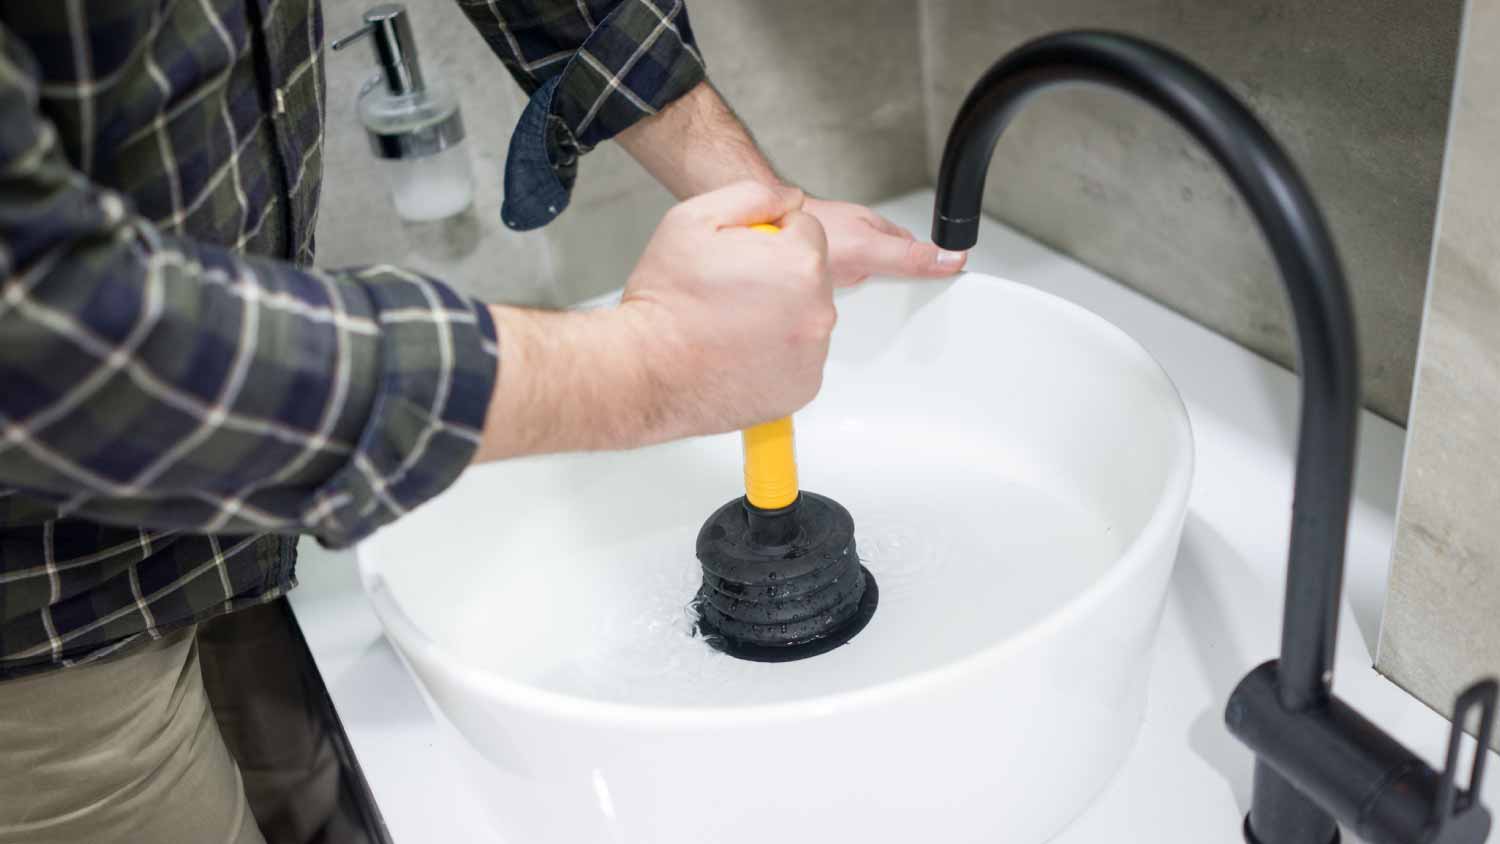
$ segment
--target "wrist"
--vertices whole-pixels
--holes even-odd
[[[679,199],[686,199],[739,181],[752,180],[773,187],[786,186],[738,118],[708,81],[704,81],[653,116],[642,119],[615,138],[651,174]]]
[[[610,376],[615,396],[612,400],[614,408],[609,424],[611,443],[608,448],[634,448],[666,441],[676,436],[663,364],[671,356],[666,347],[671,343],[655,320],[650,319],[649,310],[656,307],[654,303],[625,301],[611,310],[597,312],[600,330],[606,341],[611,359]]]

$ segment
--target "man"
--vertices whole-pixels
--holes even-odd
[[[346,546],[437,494],[470,464],[547,451],[624,448],[735,429],[797,410],[817,393],[835,314],[830,288],[876,273],[939,276],[957,271],[964,256],[942,253],[861,207],[809,198],[781,183],[740,124],[708,85],[683,5],[666,0],[458,0],[512,75],[531,95],[507,160],[505,222],[520,229],[544,224],[565,208],[581,154],[613,136],[684,202],[668,213],[628,278],[621,307],[590,313],[546,313],[470,302],[436,280],[388,266],[333,270],[312,265],[323,122],[322,25],[317,0],[0,0],[0,632],[0,841],[261,842],[235,768],[204,702],[194,637],[197,623],[272,600],[292,586],[296,534]],[[768,220],[784,228],[772,238],[745,229]]]

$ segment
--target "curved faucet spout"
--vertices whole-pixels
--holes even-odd
[[[1058,83],[1091,82],[1130,93],[1161,110],[1205,146],[1228,174],[1258,222],[1276,262],[1294,318],[1302,378],[1302,397],[1280,659],[1254,669],[1233,693],[1225,713],[1229,729],[1257,754],[1253,801],[1243,832],[1251,844],[1329,844],[1338,840],[1337,818],[1369,841],[1473,844],[1486,838],[1491,818],[1477,800],[1483,753],[1477,757],[1467,793],[1454,786],[1460,726],[1471,708],[1482,712],[1481,743],[1488,743],[1500,690],[1492,680],[1477,684],[1460,697],[1447,768],[1441,775],[1331,694],[1331,686],[1358,420],[1359,378],[1355,331],[1346,284],[1327,227],[1309,191],[1285,153],[1244,105],[1208,74],[1174,53],[1134,38],[1103,32],[1070,32],[1042,38],[1018,48],[991,67],[966,98],[949,135],[938,178],[933,237],[942,248],[968,249],[977,241],[985,179],[995,144],[1012,118],[1032,95]]]
[[[1017,49],[990,67],[963,103],[948,138],[938,177],[933,239],[945,249],[968,249],[976,243],[985,181],[994,146],[1010,121],[1031,96],[1050,86],[1077,82],[1094,83],[1128,92],[1161,110],[1200,141],[1226,170],[1258,222],[1275,259],[1294,316],[1302,377],[1302,402],[1280,671],[1282,704],[1294,711],[1326,699],[1331,682],[1358,416],[1359,376],[1354,323],[1342,270],[1324,221],[1307,187],[1284,152],[1254,116],[1224,86],[1184,58],[1147,42],[1109,32],[1070,32],[1041,38]]]

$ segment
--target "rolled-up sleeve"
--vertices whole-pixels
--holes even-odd
[[[691,90],[706,77],[683,0],[456,0],[530,98],[513,134],[505,171],[504,224],[520,231],[546,225],[566,209],[577,174],[578,157]]]
[[[487,309],[427,277],[388,266],[325,271],[235,254],[227,249],[167,235],[132,211],[124,197],[92,183],[68,163],[53,125],[37,112],[37,80],[26,55],[7,39],[0,61],[0,495],[15,491],[57,503],[62,512],[108,523],[194,531],[309,533],[334,546],[354,542],[441,491],[468,465],[475,451],[496,377],[496,333]]]

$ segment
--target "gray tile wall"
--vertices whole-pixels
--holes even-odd
[[[367,46],[327,55],[329,121],[323,209],[318,230],[320,260],[333,265],[387,260],[427,270],[487,300],[547,305],[565,305],[621,286],[671,197],[615,145],[605,144],[585,158],[571,208],[548,229],[523,235],[510,232],[499,223],[500,178],[511,129],[524,103],[518,90],[451,0],[409,0],[424,66],[437,69],[459,92],[478,178],[476,214],[481,234],[476,252],[460,260],[432,260],[396,219],[352,111],[355,94],[372,67]],[[915,0],[758,0],[695,0],[690,15],[717,87],[747,122],[783,176],[818,194],[868,203],[925,185],[926,119],[919,68],[918,10]],[[329,33],[353,29],[372,0],[324,0]]]
[[[1500,39],[1500,3],[1470,3],[1427,313],[1422,329],[1420,365],[1406,454],[1406,471],[1398,518],[1398,531],[1376,668],[1439,711],[1448,712],[1462,686],[1483,675],[1500,675],[1500,441],[1500,217],[1500,171],[1495,161],[1500,144],[1500,56],[1492,48]]]
[[[921,0],[931,126],[929,165],[935,171],[943,136],[969,84],[1004,51],[1033,36],[1071,27],[1112,28],[1156,39],[1198,60],[1248,101],[1303,169],[1330,218],[1353,288],[1360,328],[1367,404],[1399,423],[1407,413],[1446,125],[1462,0],[1233,0]],[[985,208],[996,216],[1282,364],[1293,364],[1293,346],[1272,265],[1246,212],[1217,168],[1190,139],[1144,107],[1114,94],[1084,89],[1047,92],[1027,108],[1001,143],[990,176]]]

